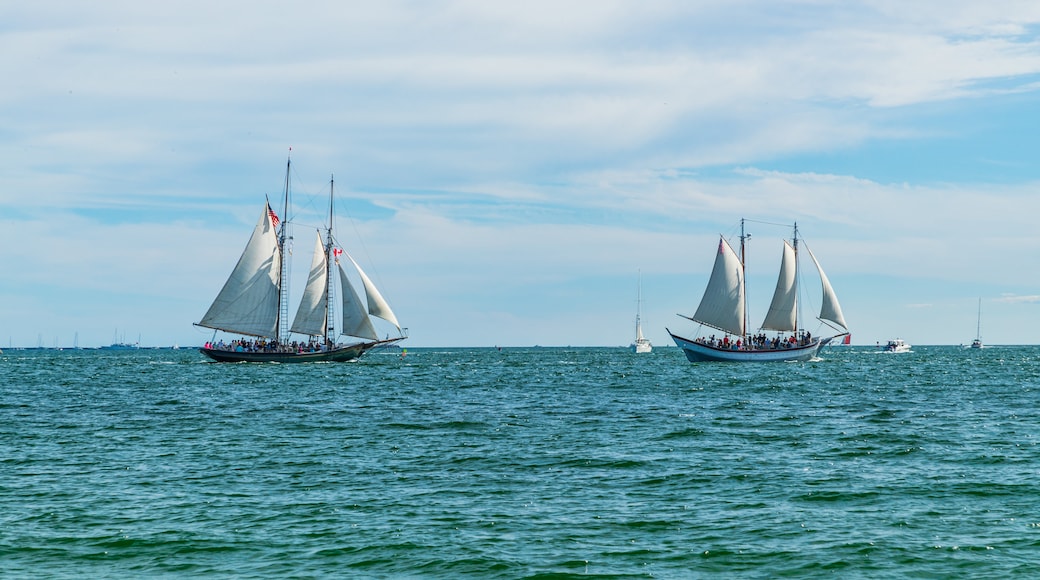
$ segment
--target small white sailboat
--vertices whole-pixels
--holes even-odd
[[[981,298],[979,298],[978,307],[977,330],[976,337],[972,342],[970,348],[977,349],[983,348],[983,343],[981,339]]]
[[[355,360],[374,347],[395,343],[407,337],[386,301],[355,260],[339,246],[333,235],[333,182],[330,180],[329,222],[324,232],[317,232],[313,258],[303,295],[292,324],[288,326],[288,255],[292,237],[289,231],[290,161],[286,166],[284,220],[280,220],[267,201],[243,253],[229,278],[198,326],[253,338],[227,341],[210,341],[199,351],[217,362],[277,362],[348,361]],[[364,288],[366,301],[361,301],[339,259],[342,255],[351,263]],[[380,339],[369,315],[385,320],[397,329],[398,336]],[[360,339],[347,343],[339,342],[340,335]],[[333,316],[334,306],[340,309],[340,320]],[[339,300],[333,300],[338,291]]]
[[[824,346],[836,338],[846,336],[849,332],[835,293],[819,263],[806,245],[804,249],[816,267],[822,286],[822,302],[818,320],[839,333],[822,339],[814,336],[800,327],[798,294],[800,250],[797,223],[791,241],[784,240],[780,273],[767,314],[757,333],[750,332],[747,321],[744,253],[748,237],[744,232],[745,220],[741,220],[740,257],[724,237],[720,237],[715,263],[702,299],[693,317],[679,315],[701,325],[724,332],[724,336],[687,338],[668,331],[690,361],[764,362],[810,360]],[[764,331],[777,331],[777,335],[771,338]]]
[[[634,342],[630,344],[630,350],[634,353],[652,353],[652,342],[644,336],[641,325],[641,276],[640,274],[637,290],[637,296],[636,331],[636,336]]]

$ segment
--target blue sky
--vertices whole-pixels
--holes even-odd
[[[977,300],[982,299],[984,340],[994,344],[1035,344],[1040,312],[1040,187],[1040,3],[921,0],[917,2],[734,1],[318,2],[229,2],[24,2],[0,9],[0,105],[0,265],[0,346],[102,345],[123,338],[147,345],[200,344],[212,335],[195,327],[238,258],[266,196],[278,197],[290,146],[297,199],[321,199],[333,172],[341,202],[340,239],[377,282],[417,346],[548,345],[626,345],[632,340],[637,277],[641,271],[645,333],[658,346],[670,342],[664,328],[686,329],[676,313],[693,314],[708,277],[718,234],[733,235],[741,218],[798,224],[837,292],[856,344],[870,344],[899,336],[914,344],[967,344],[975,335]],[[752,318],[760,321],[779,259],[782,230],[755,224],[749,275]]]

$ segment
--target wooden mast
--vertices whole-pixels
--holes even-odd
[[[748,301],[747,303],[746,280],[746,239],[750,238],[750,234],[745,235],[745,219],[741,218],[740,252],[741,272],[741,293],[743,297],[743,314],[741,322],[741,339],[745,344],[747,340]]]
[[[799,318],[800,311],[799,304],[799,294],[800,290],[799,286],[800,278],[800,262],[798,252],[798,233],[797,222],[794,222],[793,229],[793,236],[792,245],[795,256],[794,294],[795,327],[794,332],[797,337],[800,323]]]
[[[278,239],[278,247],[280,260],[278,306],[278,315],[276,320],[275,337],[280,344],[287,341],[288,333],[284,331],[289,319],[288,304],[289,283],[288,252],[286,252],[286,242],[291,239],[288,234],[288,223],[290,219],[288,212],[290,193],[291,153],[287,160],[287,165],[284,188],[283,209]]]
[[[332,309],[334,284],[333,281],[333,269],[332,265],[333,253],[333,237],[332,233],[333,227],[334,195],[334,175],[330,175],[330,194],[328,224],[326,233],[325,254],[326,279],[327,287],[326,292],[325,319],[325,338],[326,344],[331,348],[335,341],[334,318]]]

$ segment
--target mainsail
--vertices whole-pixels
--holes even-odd
[[[328,263],[324,245],[318,232],[311,265],[304,293],[290,330],[296,333],[314,336],[324,336],[327,331],[328,309]]]
[[[720,237],[717,255],[709,281],[699,306],[692,319],[701,323],[738,336],[743,335],[745,331],[745,303],[742,265],[737,255],[725,239]]]
[[[764,330],[787,331],[797,331],[797,266],[795,249],[785,239],[780,271],[773,297],[771,303],[761,327]]]
[[[207,312],[198,324],[205,327],[257,337],[276,338],[280,284],[281,256],[274,224],[271,219],[272,212],[269,204],[265,203],[263,212],[234,270]]]

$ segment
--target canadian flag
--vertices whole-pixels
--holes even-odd
[[[340,248],[334,248],[333,251],[333,255],[337,262],[338,264],[339,256],[343,254],[343,250]]]

